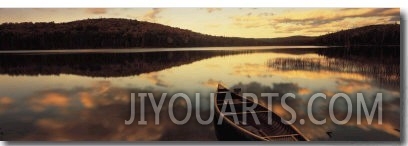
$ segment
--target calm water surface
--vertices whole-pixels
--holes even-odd
[[[205,120],[209,118],[210,100],[209,94],[216,91],[216,85],[220,82],[229,87],[241,87],[243,92],[253,92],[259,95],[263,92],[295,93],[296,98],[287,100],[288,104],[297,112],[295,125],[305,136],[312,140],[400,140],[400,107],[399,64],[385,64],[326,57],[313,51],[314,47],[302,47],[302,51],[276,51],[274,46],[269,51],[267,47],[252,47],[248,49],[229,47],[228,49],[212,48],[202,48],[193,52],[183,48],[176,51],[157,50],[153,51],[117,51],[111,50],[95,52],[63,52],[2,52],[0,59],[0,130],[2,140],[123,140],[128,141],[151,140],[216,140],[213,124],[201,125],[196,121],[196,111],[193,111],[191,120],[185,125],[174,125],[169,118],[168,109],[173,108],[176,117],[181,120],[186,114],[186,101],[178,99],[173,107],[169,107],[169,96],[179,92],[187,93],[195,106],[196,100],[200,101],[199,108],[200,117]],[[154,125],[154,112],[150,102],[146,101],[145,106],[147,125],[137,125],[140,113],[140,100],[136,98],[136,118],[133,124],[125,126],[124,121],[130,118],[130,93],[140,93],[142,92],[153,92],[158,102],[162,92],[168,94],[160,114],[160,125]],[[361,125],[356,124],[356,93],[363,93],[368,104],[372,104],[377,93],[383,93],[383,124],[378,124],[378,114],[374,117],[373,124],[368,124],[364,119]],[[337,92],[345,93],[351,97],[353,105],[352,117],[349,123],[342,125],[336,125],[330,120],[328,107],[330,98]],[[319,126],[311,123],[306,114],[308,99],[315,93],[325,93],[328,100],[316,100],[313,109],[314,116],[319,120],[326,117],[327,123]],[[335,114],[341,121],[347,113],[345,102],[339,98],[334,107]],[[291,115],[280,106],[280,97],[273,98],[273,111],[284,118],[289,119]],[[299,119],[306,119],[305,125],[299,124]],[[327,135],[328,131],[332,132],[332,138]],[[194,93],[201,93],[199,98]],[[261,100],[265,104],[266,99]]]

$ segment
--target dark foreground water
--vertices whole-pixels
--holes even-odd
[[[176,93],[186,93],[192,101],[193,109],[198,106],[200,117],[205,120],[210,117],[210,93],[215,92],[218,82],[230,87],[241,87],[243,92],[253,92],[259,96],[261,92],[294,93],[297,97],[286,101],[296,112],[295,126],[307,137],[312,140],[387,140],[396,141],[400,140],[400,84],[399,63],[365,61],[354,57],[345,59],[340,57],[319,54],[314,47],[302,47],[298,49],[271,47],[238,48],[230,47],[228,48],[202,48],[193,52],[185,48],[174,51],[164,49],[156,49],[152,52],[147,50],[143,51],[110,50],[100,51],[78,51],[12,52],[0,53],[0,140],[105,140],[128,141],[163,140],[216,140],[213,124],[202,125],[197,122],[197,114],[194,109],[188,123],[184,125],[176,125],[170,120],[168,110],[173,107],[175,116],[180,120],[186,115],[186,101],[180,98],[174,104],[169,106],[169,98]],[[140,99],[136,97],[136,118],[133,124],[125,125],[124,121],[130,117],[130,93],[152,92],[158,102],[162,93],[168,93],[159,116],[159,125],[154,125],[155,113],[149,100],[145,101],[145,113],[147,124],[142,126],[137,124],[140,114]],[[338,126],[329,118],[329,104],[331,96],[340,92],[345,93],[351,98],[353,111],[349,122]],[[382,124],[378,123],[378,112],[376,112],[372,123],[368,124],[364,115],[361,125],[356,122],[357,114],[356,99],[357,93],[362,93],[370,111],[377,93],[382,93]],[[326,123],[322,125],[313,125],[307,116],[307,104],[313,93],[323,93],[327,95],[327,100],[317,99],[314,104],[313,111],[315,118],[319,120],[326,118]],[[346,102],[338,98],[333,109],[336,117],[340,120],[347,116]],[[283,109],[280,104],[281,98],[276,96],[273,100],[273,111],[284,118],[291,119],[290,113]],[[300,124],[299,119],[305,119],[305,125]],[[200,97],[196,97],[194,93],[200,93]],[[265,104],[266,98],[260,100]],[[331,136],[325,132],[331,132]]]

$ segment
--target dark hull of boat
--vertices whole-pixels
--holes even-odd
[[[218,125],[217,123],[219,118],[219,114],[215,114],[214,122],[214,126],[216,134],[217,140],[222,141],[258,141],[261,139],[256,139],[258,138],[246,134],[241,131],[228,123],[224,120],[222,120],[222,123]]]
[[[293,141],[308,141],[296,128],[290,125],[286,124],[282,122],[280,117],[267,108],[257,103],[252,101],[232,92],[220,84],[217,90],[217,95],[214,100],[215,104],[215,108],[214,121],[213,121],[217,139],[223,141]],[[252,105],[256,105],[255,112],[248,112],[240,110],[242,106],[244,102],[248,107],[248,104]],[[260,123],[256,124],[253,114],[255,114]],[[243,115],[246,115],[247,119],[245,122],[242,118]],[[221,115],[222,123],[217,123]],[[238,121],[234,121],[234,114]],[[231,110],[231,107],[235,107],[234,111]],[[266,121],[273,121],[270,124]]]

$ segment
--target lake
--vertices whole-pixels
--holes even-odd
[[[394,62],[381,58],[374,61],[350,57],[345,58],[321,53],[320,49],[332,49],[327,47],[305,46],[294,46],[288,47],[280,46],[264,47],[217,47],[213,48],[137,49],[65,50],[41,51],[5,51],[0,54],[0,140],[54,140],[58,141],[75,140],[149,141],[154,140],[216,140],[213,124],[201,125],[196,120],[197,112],[193,111],[191,120],[184,125],[177,125],[171,122],[168,112],[170,108],[174,109],[175,117],[182,119],[186,114],[186,100],[176,100],[174,106],[169,107],[169,99],[165,100],[160,115],[160,125],[154,125],[155,117],[153,108],[149,100],[144,101],[147,125],[137,125],[140,114],[140,99],[136,97],[136,118],[133,124],[125,126],[124,121],[129,119],[130,111],[130,93],[153,93],[158,102],[162,93],[168,93],[167,97],[179,93],[186,93],[193,102],[193,107],[199,106],[199,114],[204,120],[210,117],[210,93],[216,92],[217,83],[221,83],[231,88],[239,87],[244,92],[256,93],[261,99],[261,103],[267,104],[266,99],[259,96],[262,92],[294,93],[297,97],[286,101],[296,111],[297,117],[294,126],[311,140],[328,141],[400,141],[400,81],[399,50]],[[337,126],[329,117],[329,99],[338,92],[347,94],[352,100],[353,110],[350,122]],[[356,98],[358,92],[363,94],[370,110],[377,93],[382,93],[382,124],[378,124],[378,115],[374,116],[372,124],[368,124],[364,119],[362,124],[356,124]],[[316,99],[313,110],[316,119],[328,118],[324,125],[315,125],[310,122],[306,112],[307,102],[314,93],[324,93],[328,100]],[[273,111],[284,118],[290,119],[290,113],[282,108],[279,97],[273,97]],[[333,108],[336,116],[343,120],[347,112],[344,101],[338,99]],[[305,124],[300,124],[298,119],[306,119]],[[196,97],[194,93],[200,93],[200,97]],[[194,104],[199,99],[199,105]]]

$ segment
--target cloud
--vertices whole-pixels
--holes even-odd
[[[5,105],[12,104],[14,101],[12,98],[8,97],[0,97],[0,105]]]
[[[39,97],[34,97],[30,98],[30,101],[31,109],[38,112],[42,112],[43,111],[49,107],[65,108],[66,107],[69,105],[69,98],[65,95],[61,93],[55,92],[49,92],[44,94]]]
[[[147,91],[136,88],[128,88],[116,86],[108,81],[95,82],[90,86],[80,86],[75,88],[45,91],[39,91],[38,96],[31,97],[41,97],[28,100],[19,100],[11,101],[11,97],[4,97],[0,98],[0,105],[4,103],[17,103],[18,108],[14,111],[7,110],[4,114],[0,115],[0,119],[13,119],[13,123],[6,120],[0,120],[3,129],[12,129],[17,131],[13,133],[6,131],[4,135],[4,140],[47,140],[60,141],[75,140],[79,141],[92,140],[136,141],[159,140],[215,140],[213,125],[202,125],[198,123],[194,119],[196,113],[194,110],[191,116],[193,119],[186,125],[179,126],[172,123],[168,114],[169,99],[166,99],[160,115],[160,125],[154,125],[155,114],[149,100],[145,101],[145,114],[148,125],[137,125],[141,113],[140,110],[141,101],[137,97],[135,102],[136,116],[135,123],[128,125],[124,125],[124,120],[128,120],[130,111],[129,106],[130,93],[141,93]],[[400,97],[383,101],[383,125],[376,125],[376,118],[371,125],[367,124],[363,119],[363,125],[355,125],[355,113],[353,113],[351,122],[344,126],[335,127],[327,113],[326,109],[327,104],[317,104],[315,118],[323,117],[327,119],[327,124],[321,125],[316,125],[310,124],[303,108],[308,104],[301,97],[296,98],[287,98],[288,105],[296,111],[297,119],[306,119],[306,125],[300,125],[295,121],[295,126],[301,130],[311,140],[328,138],[325,132],[329,129],[334,129],[334,138],[344,139],[355,135],[350,135],[350,131],[344,130],[346,128],[351,127],[361,134],[366,134],[371,136],[364,135],[361,140],[371,139],[378,140],[387,140],[387,137],[380,137],[381,133],[388,133],[399,138],[399,133],[393,129],[400,128]],[[304,89],[293,83],[281,83],[277,82],[266,86],[256,82],[252,82],[248,84],[237,84],[236,86],[242,88],[244,92],[269,93],[284,93],[291,92],[296,93]],[[35,99],[39,99],[39,103],[56,103],[66,108],[70,113],[64,115],[57,113],[52,115],[52,112],[37,113],[25,110]],[[273,111],[280,115],[286,119],[290,116],[286,110],[281,107],[279,97],[273,97]],[[66,96],[70,101],[68,105],[53,101],[44,101],[48,96],[60,98],[56,101],[63,101]],[[175,115],[185,115],[187,110],[183,107],[175,105],[174,110]],[[334,106],[334,112],[344,115],[346,111],[339,109],[341,106]],[[155,89],[148,89],[156,95],[165,92]],[[203,112],[202,118],[205,119],[210,114]],[[86,108],[90,102],[93,108]],[[89,98],[84,101],[82,101],[82,97]],[[76,106],[81,103],[85,106]],[[372,98],[370,95],[366,98]]]
[[[303,12],[291,12],[283,14],[275,18],[273,18],[273,21],[279,23],[292,23],[301,24],[306,25],[304,24],[318,25],[328,23],[330,22],[343,20],[348,18],[365,17],[373,17],[388,16],[392,16],[399,15],[399,9],[378,8],[371,8],[367,9],[351,9],[329,10],[320,10],[320,9]]]
[[[303,125],[299,124],[299,122],[295,122],[294,126],[298,128],[305,136],[312,140],[350,140],[348,136],[354,136],[354,139],[365,140],[395,140],[399,138],[400,134],[395,129],[399,129],[400,113],[400,98],[388,98],[391,100],[382,100],[383,106],[382,105],[383,113],[383,124],[378,124],[378,117],[374,116],[372,124],[368,124],[363,114],[361,124],[357,124],[357,113],[354,108],[352,114],[350,121],[344,125],[336,125],[331,119],[329,113],[329,106],[330,98],[325,99],[319,98],[314,101],[312,106],[313,110],[313,116],[319,120],[324,118],[327,120],[325,124],[321,125],[316,125],[311,122],[305,107],[308,103],[308,99],[296,96],[296,98],[289,98],[285,100],[290,107],[296,111],[296,119],[303,119],[307,122]],[[290,119],[291,115],[280,103],[282,99],[280,98],[283,94],[281,93],[296,93],[297,90],[299,96],[304,89],[293,83],[275,83],[271,86],[269,85],[265,86],[257,82],[252,82],[247,84],[239,83],[230,88],[240,87],[244,92],[254,93],[259,96],[262,93],[279,93],[279,97],[272,98],[272,110],[284,119]],[[332,107],[335,114],[335,117],[339,119],[343,119],[347,112],[342,105],[336,102],[337,106]],[[332,94],[337,91],[329,91],[324,89],[322,90],[312,91],[315,93],[325,93]],[[356,105],[356,101],[353,95],[349,95],[352,101],[353,107]],[[328,135],[325,133],[328,131],[333,131],[333,137],[329,139]],[[260,98],[260,102],[264,104],[268,103],[267,98]],[[365,101],[373,101],[372,96],[365,97]],[[366,135],[361,137],[357,138],[360,134]],[[350,135],[351,129],[354,134]],[[371,105],[373,102],[366,104]],[[386,97],[388,94],[384,94]]]
[[[206,8],[206,10],[209,14],[210,13],[218,11],[221,11],[223,9],[219,8]]]
[[[110,90],[111,86],[111,83],[108,81],[100,81],[93,84],[93,89],[95,89],[94,91],[98,93],[98,94],[102,94],[105,93]]]
[[[205,82],[200,83],[206,86],[213,87],[217,87],[220,82],[221,84],[221,81],[218,81],[210,78],[210,79]]]
[[[93,108],[94,106],[94,102],[92,98],[90,93],[86,92],[82,92],[78,94],[80,94],[80,100],[84,107],[89,108]]]
[[[106,14],[107,13],[107,9],[105,8],[90,8],[86,9],[86,12],[92,14]]]
[[[14,102],[14,99],[13,99],[9,97],[0,97],[0,113],[2,113],[4,111],[8,110]]]
[[[358,27],[368,25],[389,23],[393,21],[398,21],[400,10],[391,8],[354,8],[350,9],[320,9],[306,10],[298,9],[290,11],[286,11],[281,13],[266,13],[264,12],[260,13],[250,12],[242,15],[232,16],[231,18],[235,26],[248,29],[248,28],[257,29],[264,31],[269,31],[272,33],[285,33],[287,34],[294,33],[298,35],[317,35],[352,27]]]
[[[173,123],[168,115],[169,98],[166,98],[160,113],[159,125],[154,125],[155,117],[154,110],[148,99],[142,104],[140,98],[136,97],[135,104],[135,122],[129,125],[125,125],[124,121],[129,119],[130,111],[130,93],[152,92],[155,96],[165,92],[158,89],[150,88],[148,92],[144,89],[115,86],[108,81],[99,81],[89,86],[79,86],[75,88],[65,89],[53,89],[44,91],[40,91],[34,96],[28,96],[29,100],[11,101],[11,97],[0,97],[0,105],[12,103],[14,102],[17,107],[14,111],[7,110],[0,114],[0,119],[13,119],[11,123],[9,120],[0,120],[0,124],[5,132],[3,136],[4,140],[30,140],[69,141],[74,140],[78,141],[95,140],[136,141],[167,140],[215,140],[213,125],[201,125],[194,119],[196,112],[192,112],[191,118],[186,125],[180,126]],[[56,104],[63,107],[57,109],[39,113],[31,110],[30,105],[35,104],[34,101],[38,104],[43,103],[49,106]],[[174,106],[174,115],[177,117],[186,115],[187,110],[181,106]],[[140,107],[144,103],[145,111],[145,119],[148,125],[140,125],[137,123],[141,115]],[[202,114],[200,116],[205,120],[209,115],[208,110],[201,110]],[[66,110],[67,114],[60,114],[59,110]],[[65,103],[65,97],[71,101]],[[50,99],[55,96],[58,99]]]
[[[337,81],[337,89],[342,92],[344,93],[351,94],[358,92],[367,91],[372,90],[373,87],[371,86],[369,82],[358,81],[349,79],[339,78]]]
[[[233,20],[233,24],[240,27],[247,28],[255,28],[268,26],[270,22],[269,21],[265,16],[257,15],[253,13],[249,13],[242,16],[235,16],[231,17]]]
[[[298,90],[298,94],[301,95],[306,95],[311,93],[312,91],[306,88],[301,88]]]
[[[164,87],[168,87],[172,86],[170,84],[166,82],[161,79],[160,80],[160,76],[157,72],[153,72],[151,73],[141,74],[140,77],[147,79],[149,81],[154,84],[158,86]]]
[[[159,8],[154,8],[152,9],[146,13],[143,17],[145,19],[149,21],[153,21],[154,23],[157,19],[158,17],[159,19],[158,14],[159,14],[161,13],[163,9]]]

